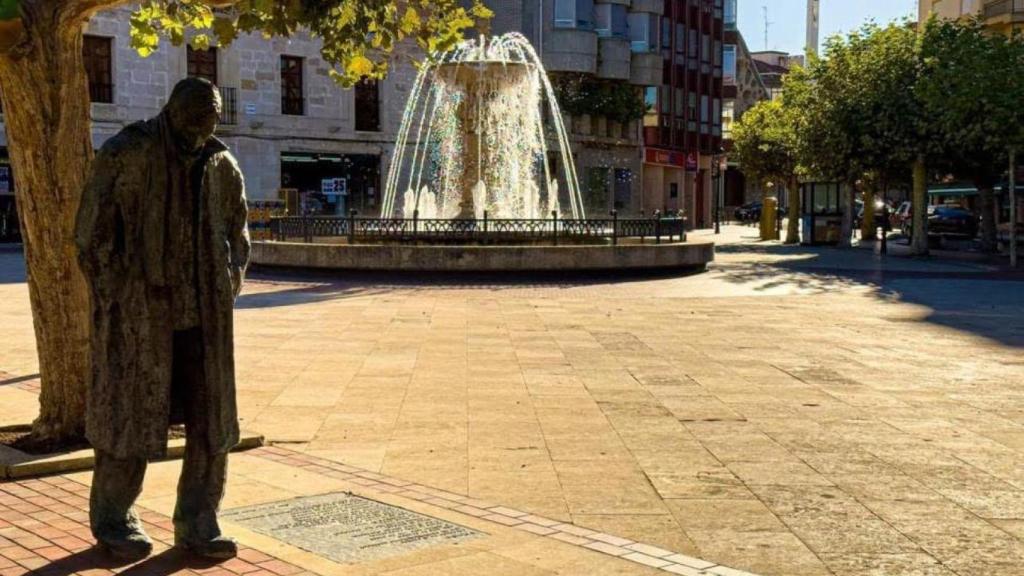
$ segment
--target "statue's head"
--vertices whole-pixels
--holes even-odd
[[[213,134],[219,119],[222,105],[219,92],[213,84],[205,79],[190,77],[177,83],[164,110],[169,121],[171,131],[178,145],[184,152],[197,152]]]

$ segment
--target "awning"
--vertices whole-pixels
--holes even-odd
[[[928,189],[928,196],[957,196],[962,197],[971,196],[975,196],[979,193],[976,187],[960,184],[954,184],[950,185],[941,185],[932,187]]]

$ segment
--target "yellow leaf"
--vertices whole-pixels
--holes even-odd
[[[346,67],[349,74],[360,76],[360,77],[369,75],[373,72],[374,68],[373,62],[364,56],[362,55],[357,55],[350,60],[347,67]]]

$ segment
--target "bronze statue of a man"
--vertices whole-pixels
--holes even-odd
[[[132,507],[140,492],[148,458],[165,455],[169,424],[184,423],[187,443],[174,516],[175,545],[209,558],[233,558],[237,543],[221,534],[216,515],[224,492],[228,451],[239,441],[233,355],[233,305],[250,255],[243,178],[236,162],[224,144],[212,137],[222,108],[217,88],[205,79],[189,78],[177,84],[164,110],[155,118],[130,125],[103,145],[95,161],[78,215],[76,237],[81,265],[91,290],[92,379],[87,394],[86,434],[97,455],[90,502],[90,526],[100,545],[120,557],[137,558],[151,554],[152,545]]]

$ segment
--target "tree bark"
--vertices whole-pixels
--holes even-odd
[[[979,211],[981,215],[980,226],[980,238],[982,251],[991,253],[997,251],[997,219],[998,212],[995,201],[993,187],[990,182],[985,182],[975,181],[975,185],[978,191],[979,207]]]
[[[864,210],[861,225],[861,242],[877,240],[877,236],[875,224],[875,192],[873,188],[873,183],[866,183],[863,193]]]
[[[915,255],[927,255],[929,251],[927,229],[927,170],[924,155],[919,155],[912,165],[913,172],[912,211],[912,228],[911,253]]]
[[[799,236],[800,214],[800,199],[799,180],[795,175],[790,178],[787,192],[788,196],[787,201],[787,231],[785,244],[797,244],[800,240]]]
[[[855,198],[855,183],[850,183],[842,189],[840,195],[843,212],[841,222],[840,235],[837,246],[841,247],[850,247],[852,244],[852,238],[854,218]]]
[[[81,437],[84,431],[84,394],[90,371],[88,352],[89,301],[86,284],[78,267],[73,238],[76,213],[93,154],[90,130],[90,105],[82,56],[82,27],[88,15],[74,2],[43,0],[20,4],[27,38],[11,50],[0,55],[0,81],[11,160],[17,178],[16,195],[28,273],[28,283],[42,384],[39,416],[33,425],[36,438],[59,443]]]

